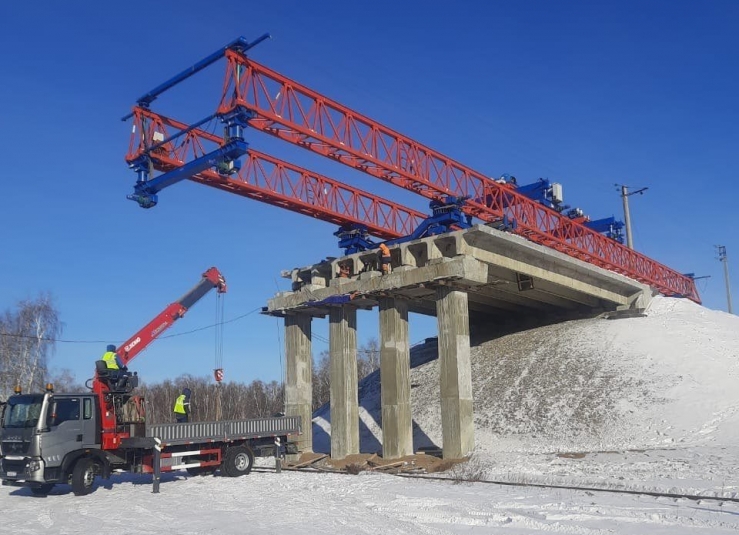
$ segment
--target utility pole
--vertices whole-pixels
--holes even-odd
[[[727,296],[728,313],[733,314],[732,304],[730,284],[728,264],[728,259],[725,246],[717,246],[719,255],[719,260],[723,263]]]
[[[624,222],[626,231],[627,247],[633,250],[633,242],[629,207],[628,200],[629,195],[641,194],[649,188],[645,187],[632,192],[628,192],[628,186],[624,185],[615,184],[618,190],[620,187],[620,193],[623,202],[624,216]]]

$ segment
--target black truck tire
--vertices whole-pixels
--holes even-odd
[[[227,449],[222,465],[222,472],[229,477],[236,477],[248,474],[250,473],[254,464],[254,455],[250,448],[246,446],[235,446]]]
[[[44,483],[46,484],[35,485],[30,487],[31,492],[36,496],[47,496],[55,485],[52,483]]]
[[[71,484],[74,495],[81,496],[86,495],[92,492],[94,480],[97,470],[97,464],[92,458],[80,458],[74,466],[72,473]]]

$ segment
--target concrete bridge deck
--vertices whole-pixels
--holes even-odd
[[[507,320],[521,316],[569,316],[585,315],[627,308],[645,308],[652,294],[647,286],[617,273],[606,270],[514,235],[481,225],[471,228],[400,244],[391,249],[393,270],[390,275],[380,276],[376,251],[362,252],[283,272],[283,276],[292,279],[293,291],[278,294],[268,302],[266,313],[277,315],[283,312],[298,311],[317,316],[327,316],[328,308],[314,305],[330,296],[359,292],[354,306],[374,307],[379,297],[390,296],[409,300],[409,311],[432,315],[436,314],[434,287],[446,285],[468,292],[470,311]],[[345,279],[338,276],[340,264],[349,264],[351,276]]]
[[[410,405],[410,372],[408,312],[436,315],[438,326],[443,452],[444,458],[459,458],[468,455],[474,447],[470,353],[470,328],[484,328],[488,334],[499,328],[510,331],[541,322],[550,322],[614,311],[645,308],[653,294],[650,288],[636,281],[502,231],[484,225],[395,245],[391,250],[392,272],[384,275],[378,269],[377,251],[357,253],[282,273],[292,280],[292,291],[280,293],[270,300],[262,313],[285,318],[286,362],[286,414],[301,416],[305,425],[298,447],[306,452],[312,449],[311,411],[312,377],[311,319],[329,315],[331,438],[331,456],[340,459],[359,452],[356,310],[379,308],[381,397],[384,458],[398,458],[412,453],[412,413]]]

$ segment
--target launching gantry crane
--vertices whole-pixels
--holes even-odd
[[[267,33],[251,43],[240,37],[138,99],[127,119],[133,117],[134,124],[126,161],[137,174],[136,186],[130,198],[146,209],[155,206],[161,189],[188,179],[339,225],[338,235],[347,251],[376,246],[374,239],[387,240],[422,237],[418,231],[429,218],[420,212],[249,148],[243,136],[246,128],[261,131],[429,199],[436,221],[425,224],[428,234],[468,227],[474,219],[505,229],[580,260],[622,274],[658,289],[663,295],[685,297],[701,303],[693,279],[619,243],[618,221],[607,219],[591,222],[575,214],[567,214],[537,197],[534,189],[490,178],[250,59],[246,52],[269,37]],[[159,95],[224,57],[227,69],[217,112],[190,125],[152,111],[151,104]],[[205,125],[218,119],[225,125],[223,137],[209,132]]]

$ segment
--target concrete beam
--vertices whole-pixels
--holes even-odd
[[[439,348],[443,458],[448,459],[462,458],[470,454],[474,448],[473,400],[472,391],[470,349],[468,302],[466,293],[442,286],[437,289],[438,344]]]
[[[331,444],[331,456],[335,459],[342,459],[349,455],[359,453],[359,431],[357,366],[356,308],[344,305],[339,307],[331,307],[329,321],[330,388]]]
[[[302,424],[302,433],[296,441],[299,451],[305,451],[312,452],[312,376],[311,317],[303,314],[290,314],[285,317],[286,380],[285,389],[285,408],[287,416],[300,416]]]
[[[289,311],[299,311],[316,315],[325,315],[330,307],[312,307],[311,303],[320,301],[330,296],[358,292],[362,294],[391,294],[396,291],[442,282],[469,287],[487,284],[487,265],[470,256],[461,256],[453,259],[439,259],[435,263],[419,268],[404,270],[397,269],[388,275],[363,278],[333,279],[328,288],[312,288],[311,291],[284,292],[269,300],[266,313],[277,313]]]
[[[408,302],[392,298],[381,298],[379,302],[381,402],[383,441],[383,458],[393,459],[413,454],[412,424],[410,390],[410,350],[408,334]]]
[[[479,225],[466,231],[459,231],[458,254],[470,254],[482,261],[493,264],[576,290],[619,305],[626,304],[626,296],[638,291],[649,291],[648,286],[629,278],[574,258],[547,247],[530,242],[522,238]]]

